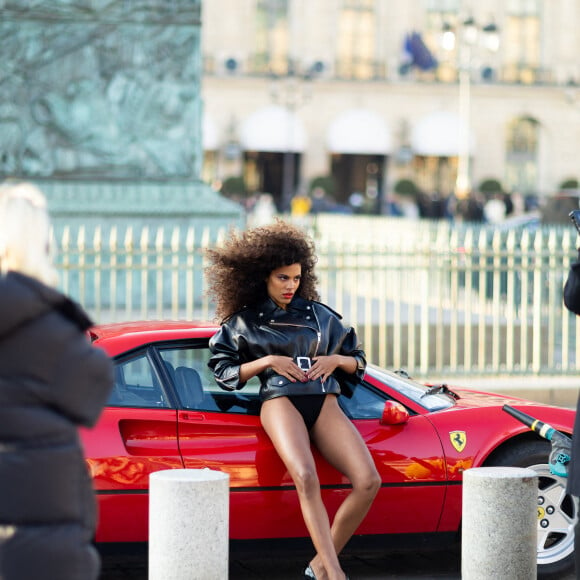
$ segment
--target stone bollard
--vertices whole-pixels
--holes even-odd
[[[180,469],[160,471],[150,474],[149,517],[149,580],[226,580],[228,576],[229,532],[229,474],[207,469]]]
[[[538,475],[532,470],[527,468],[505,467],[484,467],[466,470],[463,479],[463,503],[461,561],[462,580],[533,580],[537,578],[537,515]]]

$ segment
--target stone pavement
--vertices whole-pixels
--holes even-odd
[[[389,552],[383,555],[366,556],[350,554],[340,557],[344,570],[352,580],[390,580],[395,579],[416,580],[421,579],[460,580],[460,555],[459,548],[415,552],[410,550]],[[242,557],[238,554],[230,558],[230,567],[229,580],[300,580],[308,557],[298,554],[285,555],[281,552],[270,552],[266,555]],[[100,580],[147,580],[147,556],[145,547],[134,547],[125,551],[117,551],[103,555],[103,569]]]
[[[460,547],[452,548],[414,551],[410,550],[393,551],[382,555],[360,555],[348,554],[340,557],[344,570],[352,580],[461,580],[461,558]],[[238,555],[230,557],[230,565],[229,580],[301,580],[306,558],[302,555],[285,555],[280,552],[272,552],[260,557],[256,556],[242,557]],[[103,568],[100,580],[148,580],[146,547],[141,547],[110,553],[103,555]],[[572,574],[558,580],[575,580],[576,576]]]
[[[350,554],[341,557],[342,566],[351,580],[431,579],[444,580],[457,580],[461,579],[460,570],[460,555],[458,550],[439,550],[441,551],[418,552],[406,551],[389,553],[382,556],[358,556]],[[305,564],[305,558],[289,557],[271,557],[266,558],[235,560],[231,563],[229,580],[296,580],[301,579]]]

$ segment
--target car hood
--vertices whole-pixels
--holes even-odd
[[[456,406],[461,407],[488,407],[503,406],[504,404],[525,405],[536,405],[537,403],[510,395],[503,395],[498,393],[494,393],[459,387],[449,386],[450,390],[459,396],[456,402]]]
[[[460,397],[455,402],[454,406],[441,412],[449,412],[460,411],[467,413],[471,412],[481,417],[482,409],[490,409],[482,413],[492,413],[485,416],[490,417],[500,411],[505,404],[519,409],[535,418],[550,424],[557,429],[571,434],[576,410],[540,403],[506,394],[506,395],[458,387],[450,387],[450,389]],[[523,427],[522,423],[512,417],[513,421]]]

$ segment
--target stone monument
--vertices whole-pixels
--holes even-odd
[[[56,228],[81,223],[86,226],[187,224],[218,227],[242,222],[241,208],[221,196],[200,180],[202,159],[201,134],[202,103],[200,96],[201,66],[200,42],[201,26],[201,0],[0,0],[0,180],[11,178],[35,181],[47,195]]]

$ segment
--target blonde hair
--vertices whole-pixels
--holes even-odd
[[[51,255],[50,222],[45,195],[37,187],[29,183],[5,183],[0,186],[0,272],[4,275],[9,271],[15,271],[37,279],[47,285],[55,286],[57,282],[57,274],[52,262]]]

